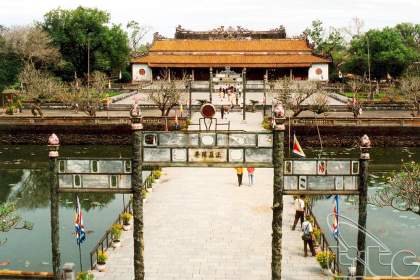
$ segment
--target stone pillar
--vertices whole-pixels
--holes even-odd
[[[262,103],[263,107],[263,119],[266,115],[266,96],[267,96],[266,92],[266,88],[268,80],[268,70],[266,70],[266,74],[264,75],[263,86],[263,105]]]
[[[58,164],[57,159],[59,155],[59,141],[58,137],[54,133],[48,138],[49,160],[49,166],[50,198],[51,204],[50,208],[51,222],[51,239],[52,261],[53,272],[55,280],[60,280],[60,270],[61,262],[60,258],[59,237],[59,203],[58,180]]]
[[[192,69],[191,76],[192,81],[196,80],[195,79],[195,74],[194,69]]]
[[[273,203],[272,210],[273,208],[272,231],[272,260],[271,264],[272,272],[272,280],[280,280],[282,270],[281,266],[282,258],[282,229],[283,195],[282,191],[283,185],[283,171],[284,149],[284,132],[285,128],[284,123],[284,109],[281,114],[274,115],[273,136],[273,164],[274,170],[273,193]]]
[[[209,102],[212,103],[212,99],[213,87],[213,71],[212,67],[210,67],[209,72]]]
[[[131,178],[133,195],[133,213],[134,225],[133,229],[134,249],[134,280],[144,280],[144,247],[143,228],[144,224],[143,219],[143,193],[142,170],[142,150],[143,138],[142,131],[143,127],[141,122],[141,118],[132,118],[132,147],[133,151],[132,170],[132,174]]]
[[[246,68],[243,68],[242,73],[242,79],[243,87],[242,91],[243,103],[243,122],[245,122],[246,118],[246,83],[247,85],[246,76]]]
[[[366,249],[366,235],[367,211],[367,200],[368,186],[367,182],[368,178],[368,165],[370,158],[369,150],[371,146],[369,138],[366,134],[360,139],[360,147],[361,153],[359,163],[360,161],[359,180],[359,206],[358,227],[359,225],[357,240],[357,247],[358,255],[356,267],[356,273],[357,279],[362,279],[362,276],[364,276],[366,257],[365,251]]]
[[[76,280],[75,264],[73,263],[65,263],[63,266],[63,280]]]
[[[192,118],[192,80],[189,80],[188,83],[189,99],[189,107],[188,105],[189,113],[189,118]]]

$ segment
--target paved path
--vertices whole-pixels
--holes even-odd
[[[145,260],[146,280],[199,279],[217,279],[246,280],[271,279],[271,269],[272,169],[256,169],[257,184],[252,187],[246,186],[238,187],[233,169],[201,168],[166,168],[160,183],[155,185],[152,195],[148,199],[144,207],[145,225]],[[320,274],[319,266],[313,257],[304,258],[300,231],[291,232],[290,227],[294,215],[292,197],[285,197],[283,233],[283,279],[289,280],[300,279],[325,279]],[[122,247],[109,251],[108,270],[102,273],[95,272],[96,279],[113,280],[133,279],[132,252],[133,242],[130,231],[123,234]]]

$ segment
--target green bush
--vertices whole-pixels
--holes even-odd
[[[162,173],[160,170],[154,170],[152,173],[154,178],[157,179],[159,179],[161,177]]]
[[[92,280],[94,279],[94,275],[90,272],[79,272],[77,275],[76,280]]]
[[[97,255],[97,263],[100,264],[105,264],[107,259],[108,259],[108,257],[105,251],[99,251]]]
[[[319,228],[315,227],[314,226],[313,233],[315,240],[315,241],[318,245],[320,242],[321,232]]]
[[[320,268],[326,269],[330,267],[335,258],[335,255],[329,251],[321,251],[316,254],[316,259],[320,265],[322,267]]]
[[[270,117],[264,117],[262,124],[262,126],[264,129],[271,130],[272,128],[271,120]]]
[[[6,114],[11,115],[13,115],[15,110],[15,106],[11,105],[9,105],[6,110]]]
[[[122,226],[119,224],[114,224],[113,226],[112,224],[111,233],[112,237],[114,241],[119,241],[122,233]]]
[[[124,225],[129,225],[129,223],[132,217],[132,214],[128,212],[123,212],[125,213],[121,214],[121,218],[123,222]]]

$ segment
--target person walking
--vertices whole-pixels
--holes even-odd
[[[249,186],[255,185],[254,184],[254,174],[255,168],[253,167],[247,167],[248,176],[248,180]]]
[[[301,227],[303,226],[304,216],[304,210],[305,204],[304,199],[304,195],[299,195],[301,196],[296,198],[294,203],[295,209],[295,217],[294,222],[292,228],[292,230],[295,230],[295,228],[299,219],[300,219]]]
[[[235,168],[238,180],[238,186],[240,187],[242,184],[243,171],[243,167],[237,167]]]
[[[225,109],[223,105],[221,107],[221,119],[224,119]]]
[[[310,250],[312,254],[312,256],[315,256],[316,255],[314,247],[314,241],[312,236],[313,234],[313,227],[309,220],[309,215],[305,215],[305,220],[303,223],[303,231],[302,238],[304,245],[304,257],[307,257],[307,246],[309,245]]]

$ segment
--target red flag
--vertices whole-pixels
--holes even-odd
[[[295,135],[294,134],[293,149],[293,154],[297,155],[301,157],[306,157],[306,156],[297,139]]]

